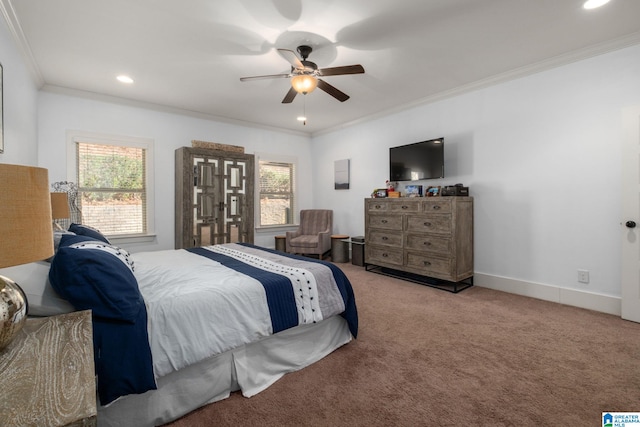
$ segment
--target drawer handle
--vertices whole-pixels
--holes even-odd
[[[430,242],[426,241],[423,243],[425,246],[429,246],[432,244]]]
[[[408,209],[408,206],[404,205],[400,208],[404,209]]]
[[[430,222],[424,222],[424,226],[429,227],[432,225]]]
[[[384,241],[388,240],[388,237],[387,236],[383,236],[382,239]]]
[[[375,205],[375,209],[381,209],[381,205]]]
[[[426,266],[430,266],[431,264],[431,262],[427,261],[423,261],[423,264]]]
[[[434,210],[438,210],[441,209],[441,206],[437,205],[434,205],[433,208]]]
[[[382,257],[387,258],[389,255],[387,253],[383,253],[382,256]]]
[[[381,220],[382,225],[383,224],[387,224],[389,222],[386,220]]]

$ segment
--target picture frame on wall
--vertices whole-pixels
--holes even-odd
[[[350,187],[350,162],[348,158],[343,160],[338,160],[334,162],[334,190],[348,190]]]
[[[0,153],[4,153],[4,135],[3,114],[3,68],[0,62]]]

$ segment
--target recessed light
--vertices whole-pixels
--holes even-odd
[[[302,122],[305,121],[306,121],[306,117],[304,116],[299,116],[298,115],[297,120]]]
[[[608,3],[611,0],[587,0],[583,5],[584,10],[585,9],[594,9],[602,6]]]
[[[130,84],[131,84],[134,82],[132,78],[128,76],[124,75],[119,75],[118,77],[117,75],[117,80],[123,83]]]

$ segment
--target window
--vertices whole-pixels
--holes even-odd
[[[264,226],[293,225],[293,217],[295,197],[295,162],[279,162],[275,161],[259,160],[258,165],[259,186],[258,190],[259,196],[259,226]]]
[[[150,163],[152,146],[152,141],[139,138],[100,136],[74,132],[69,139],[69,151],[73,151],[75,168],[73,180],[78,183],[78,202],[82,217],[83,224],[96,228],[110,238],[145,236],[153,234],[153,225],[151,221],[152,193],[151,167]]]

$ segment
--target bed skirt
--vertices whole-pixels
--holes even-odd
[[[157,379],[158,389],[142,394],[123,397],[109,405],[98,407],[98,427],[158,426],[175,420],[200,407],[229,397],[231,392],[240,390],[245,397],[250,397],[266,389],[285,374],[299,370],[314,363],[350,341],[352,337],[347,323],[342,316],[334,316],[319,323],[298,326],[270,336],[260,341],[243,346],[215,356]]]

